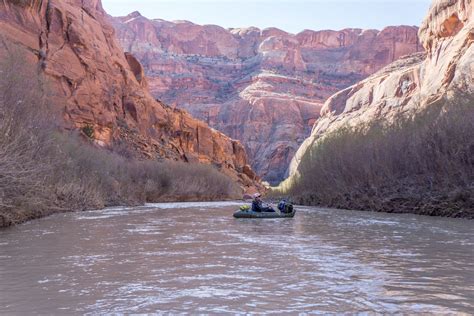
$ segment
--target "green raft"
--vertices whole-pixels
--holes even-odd
[[[291,213],[285,213],[277,211],[273,212],[255,212],[249,209],[250,210],[239,210],[232,215],[236,218],[247,218],[264,219],[285,218],[293,218],[296,212],[295,208]]]

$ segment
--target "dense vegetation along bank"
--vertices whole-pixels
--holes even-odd
[[[289,195],[296,203],[337,208],[395,213],[413,213],[425,215],[469,218],[474,219],[474,98],[466,96],[460,96],[457,103],[440,101],[411,117],[401,115],[393,119],[391,123],[373,122],[361,126],[341,128],[320,139],[317,144],[306,153],[299,168],[300,176],[286,189],[273,189],[273,195]]]
[[[240,188],[228,177],[209,165],[202,165],[173,162],[144,161],[134,158],[119,146],[104,149],[95,146],[87,136],[88,132],[87,127],[80,133],[60,132],[59,123],[62,119],[55,109],[60,108],[47,93],[47,82],[38,76],[34,69],[29,69],[22,65],[21,56],[4,59],[0,67],[0,227],[5,227],[58,212],[94,209],[118,205],[138,205],[146,202],[200,200],[220,200],[240,197]]]

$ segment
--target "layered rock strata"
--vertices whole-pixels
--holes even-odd
[[[168,103],[185,109],[227,135],[240,140],[245,145],[252,165],[263,178],[273,183],[279,182],[287,172],[287,168],[298,147],[309,134],[314,123],[319,117],[323,103],[333,94],[365,78],[402,56],[422,50],[417,35],[417,27],[406,26],[388,27],[381,31],[373,30],[349,29],[338,31],[316,31],[306,30],[296,35],[274,28],[261,30],[253,27],[228,30],[214,25],[197,25],[187,21],[150,20],[135,12],[125,17],[111,18],[121,44],[125,50],[134,54],[142,63],[149,78],[150,89],[154,96]]]
[[[412,55],[392,64],[369,78],[341,91],[329,98],[322,109],[322,116],[315,124],[311,135],[299,149],[290,166],[290,177],[283,186],[289,185],[299,176],[298,167],[302,158],[308,149],[315,145],[322,137],[344,125],[354,125],[375,120],[389,120],[401,113],[411,113],[443,99],[449,100],[457,98],[461,95],[474,95],[474,30],[473,5],[472,0],[438,0],[433,2],[428,15],[423,22],[419,32],[420,37],[427,54]]]
[[[144,158],[172,160],[205,163],[214,165],[240,183],[243,188],[250,189],[258,183],[258,179],[248,164],[244,147],[238,142],[211,128],[206,123],[196,120],[184,111],[171,108],[156,100],[147,90],[148,85],[143,68],[138,60],[131,54],[124,54],[123,50],[116,39],[114,28],[110,25],[100,0],[5,0],[0,3],[0,49],[4,54],[17,55],[33,67],[37,67],[39,74],[46,76],[58,102],[63,106],[66,128],[82,130],[85,126],[93,131],[91,136],[99,146],[126,146]]]

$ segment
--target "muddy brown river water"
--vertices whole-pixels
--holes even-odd
[[[322,314],[347,312],[351,313],[460,314],[474,314],[474,221],[405,215],[396,215],[300,207],[294,219],[260,220],[238,220],[231,217],[237,203],[222,202],[218,203],[190,203],[158,204],[135,208],[119,208],[79,213],[60,214],[13,228],[0,231],[0,315],[47,314],[91,314],[183,312],[188,313],[220,314],[224,313],[281,314],[309,313]]]

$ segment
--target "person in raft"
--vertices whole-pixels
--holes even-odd
[[[274,212],[274,209],[270,207],[265,207],[263,206],[263,202],[261,198],[261,194],[259,193],[257,193],[253,195],[252,207],[252,211],[257,212]]]

